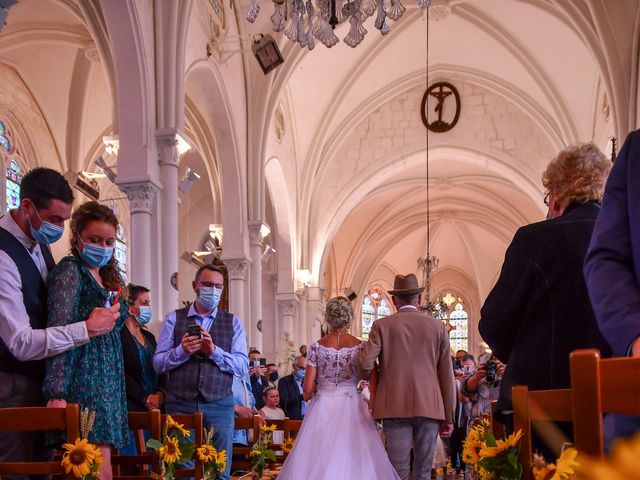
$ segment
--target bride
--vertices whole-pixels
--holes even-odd
[[[356,388],[361,378],[355,363],[358,353],[362,347],[360,340],[346,333],[354,315],[350,303],[345,297],[335,297],[326,304],[325,319],[331,330],[329,334],[309,346],[303,389],[305,401],[312,400],[292,450],[278,476],[278,480],[298,480],[306,478],[316,480],[354,479],[381,480],[400,480],[390,463],[375,424],[366,403]]]

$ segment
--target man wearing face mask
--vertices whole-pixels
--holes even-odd
[[[71,215],[73,196],[70,186],[59,172],[45,168],[36,168],[27,173],[20,184],[20,206],[0,218],[0,329],[0,408],[20,406],[45,406],[42,388],[44,376],[44,359],[54,356],[87,343],[90,338],[107,333],[113,329],[117,314],[105,308],[94,308],[86,320],[68,325],[46,328],[48,314],[46,279],[55,264],[48,245],[60,239],[64,231],[64,223]],[[45,459],[49,452],[41,446],[41,439],[37,434],[0,432],[0,461],[12,461]],[[8,475],[4,478],[21,478]]]
[[[167,374],[165,408],[168,413],[191,413],[195,411],[203,411],[205,427],[214,426],[214,446],[218,451],[226,450],[229,455],[233,447],[234,403],[232,388],[234,375],[242,377],[248,374],[248,362],[246,337],[242,322],[238,317],[219,308],[224,282],[223,270],[216,266],[208,264],[199,268],[193,282],[193,288],[197,295],[196,301],[188,307],[171,312],[165,317],[158,340],[158,345],[153,360],[155,372]],[[229,480],[231,462],[227,462],[227,468],[221,478]]]
[[[306,358],[303,356],[297,356],[294,361],[292,374],[282,377],[278,383],[278,389],[281,401],[281,405],[287,417],[294,420],[302,420],[307,411],[307,403],[303,398],[303,392],[302,387],[304,379],[306,364]]]

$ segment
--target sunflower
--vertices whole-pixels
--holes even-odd
[[[216,460],[216,463],[218,467],[218,470],[222,472],[222,471],[226,470],[226,462],[227,464],[226,452],[227,451],[223,450],[218,453]]]
[[[464,463],[466,463],[472,465],[477,463],[480,459],[478,449],[471,447],[464,447],[462,455]]]
[[[254,456],[260,456],[261,454],[261,452],[257,450],[253,449],[249,452],[249,455],[253,457]]]
[[[294,443],[293,439],[290,437],[283,442],[280,446],[283,452],[288,453],[286,454],[290,453],[293,447]]]
[[[190,433],[189,430],[185,429],[182,424],[177,423],[170,415],[167,415],[167,428],[172,428],[176,430],[181,433],[184,437],[190,437]]]
[[[218,452],[213,446],[206,444],[197,449],[198,459],[206,463],[216,461]]]
[[[491,472],[483,468],[480,468],[479,471],[480,480],[491,480]]]
[[[159,449],[159,453],[163,461],[168,464],[172,464],[176,462],[181,455],[178,439],[171,437],[167,437],[164,445]]]
[[[518,432],[511,435],[506,439],[504,440],[501,439],[496,441],[496,446],[492,447],[488,446],[481,447],[479,454],[482,459],[495,457],[508,450],[511,448],[516,447],[518,443],[523,435],[522,431],[519,430]]]
[[[568,448],[562,452],[555,466],[555,472],[551,478],[551,480],[567,480],[573,477],[579,464],[576,460],[578,452],[573,448]]]
[[[265,433],[270,432],[272,432],[276,430],[276,425],[274,424],[268,426],[266,425],[264,425],[260,427],[261,431]]]
[[[76,439],[74,444],[67,443],[63,445],[64,452],[61,463],[68,475],[73,470],[73,475],[78,478],[81,478],[89,474],[92,466],[96,457],[96,448],[85,439]]]

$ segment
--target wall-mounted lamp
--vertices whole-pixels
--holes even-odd
[[[276,249],[275,249],[270,245],[266,245],[262,254],[262,263],[267,263],[274,254],[276,254]]]
[[[311,284],[311,272],[307,269],[300,269],[296,270],[296,279],[298,283],[302,286],[306,288],[310,286]]]
[[[223,244],[224,230],[222,224],[209,224],[209,237],[213,240],[215,245],[221,248]]]
[[[251,48],[262,70],[265,75],[283,63],[284,63],[284,59],[275,40],[272,36],[267,34],[265,35],[261,34],[254,42]]]
[[[177,147],[176,145],[178,156],[180,156],[192,149],[191,148],[191,145],[179,134],[176,135],[177,143]]]
[[[199,174],[189,168],[188,167],[177,189],[183,193],[186,193],[192,187],[195,182],[201,178]]]
[[[270,227],[267,225],[263,223],[260,228],[260,235],[263,240],[271,233]]]
[[[189,252],[187,251],[182,254],[180,258],[185,261],[196,266],[200,267],[206,264],[211,263],[214,257],[213,253],[209,251],[195,251]]]
[[[102,171],[107,178],[113,183],[115,183],[116,175],[116,174],[113,170],[105,161],[102,157],[98,157],[95,161],[94,159],[94,164],[98,166]]]

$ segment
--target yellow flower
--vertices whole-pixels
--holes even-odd
[[[261,431],[265,433],[270,432],[272,432],[276,430],[276,425],[274,424],[268,426],[266,425],[264,425],[260,427]]]
[[[227,460],[226,456],[226,452],[227,451],[223,450],[219,452],[217,456],[216,461],[219,471],[223,471],[226,470],[226,464]]]
[[[218,452],[213,446],[205,444],[198,448],[197,452],[199,460],[206,463],[216,461]]]
[[[172,428],[182,433],[182,435],[186,437],[190,437],[190,433],[189,430],[185,429],[182,424],[177,423],[170,415],[167,415],[167,426],[169,429]]]
[[[534,480],[547,480],[547,476],[556,469],[554,464],[548,464],[550,465],[538,466],[533,465],[533,474]]]
[[[293,439],[290,437],[283,442],[280,446],[283,452],[288,453],[286,454],[290,453],[293,447],[294,443]]]
[[[629,440],[622,440],[615,443],[612,450],[610,462],[615,468],[628,477],[636,479],[640,477],[640,434],[637,434]]]
[[[573,448],[568,448],[563,451],[555,466],[555,471],[550,480],[567,480],[573,477],[576,473],[576,469],[580,464],[576,460],[578,452]]]
[[[96,457],[96,448],[85,439],[76,439],[74,444],[67,443],[63,445],[64,452],[61,463],[68,475],[73,470],[73,475],[78,478],[81,478],[90,473],[90,469]]]
[[[483,468],[480,468],[479,471],[480,479],[483,480],[490,480],[491,478],[491,473]]]
[[[513,447],[517,446],[519,441],[523,435],[522,431],[519,430],[518,432],[511,435],[505,440],[500,439],[496,441],[496,447],[483,446],[480,450],[479,454],[482,459],[495,457],[508,450]]]
[[[159,449],[159,453],[162,460],[168,464],[172,464],[176,462],[181,455],[181,452],[179,446],[178,439],[171,437],[167,437],[164,445]]]
[[[249,453],[250,456],[257,456],[262,455],[260,454],[262,453],[257,450],[251,450]]]

